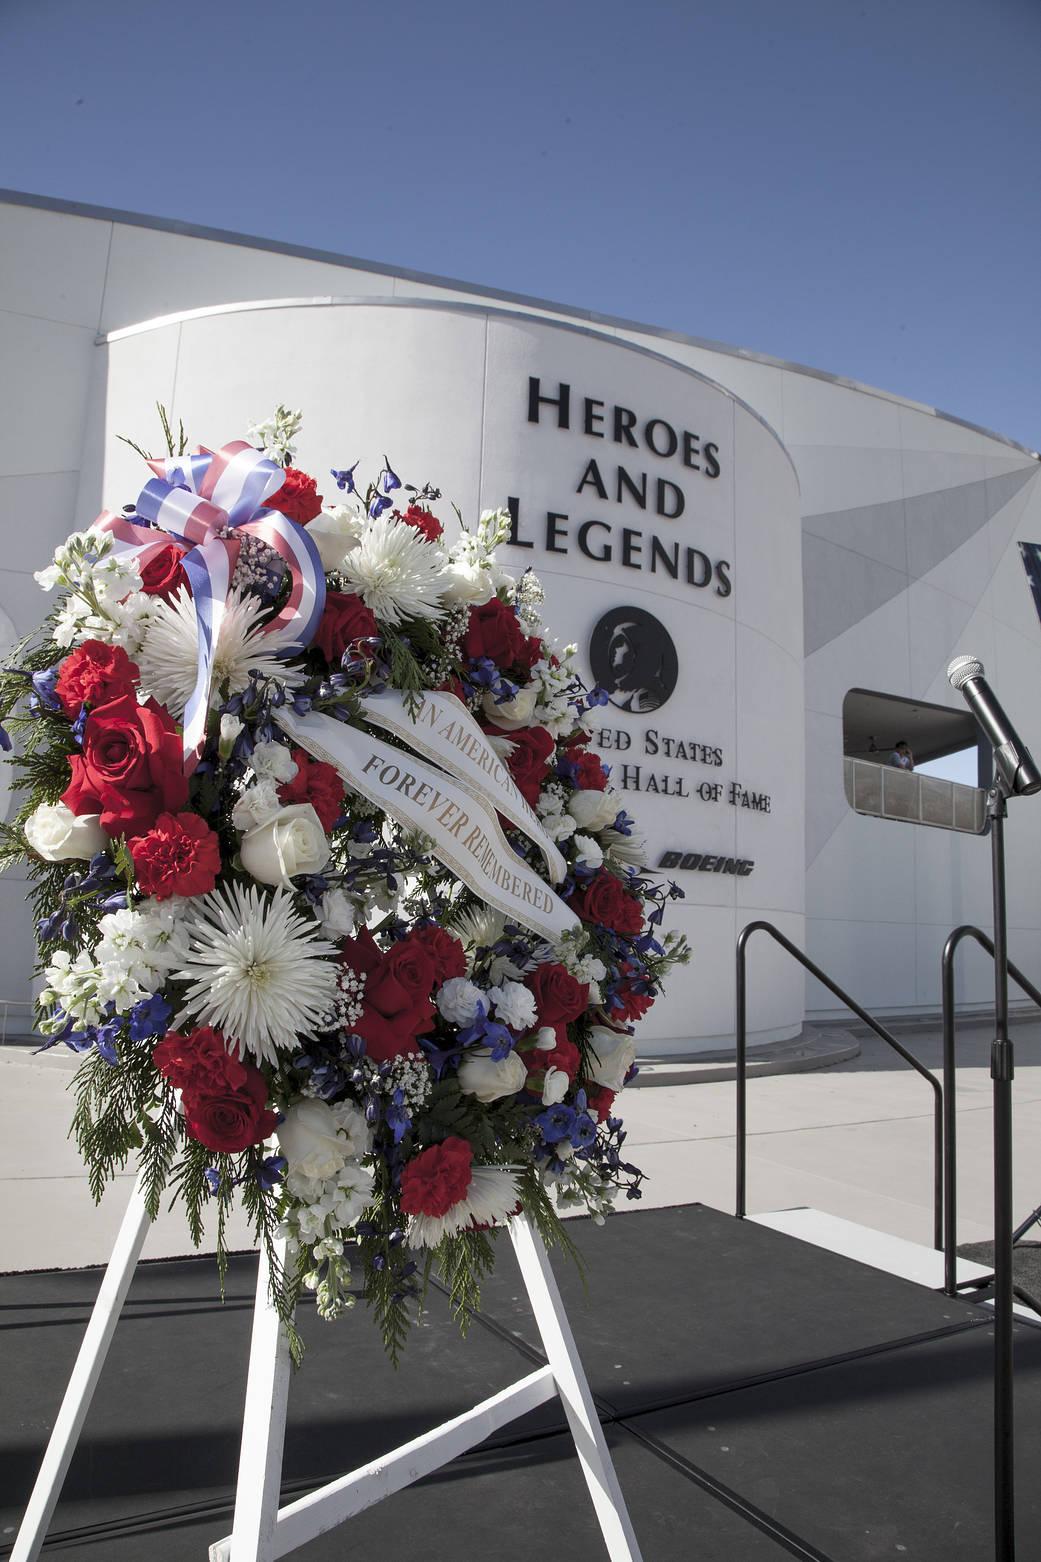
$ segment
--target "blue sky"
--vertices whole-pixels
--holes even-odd
[[[530,0],[509,8],[468,0],[353,4],[353,0],[145,3],[135,0],[4,0],[0,104],[0,186],[240,232],[462,279],[622,316],[814,366],[922,401],[1038,448],[1041,442],[1041,3],[1030,0],[650,0]]]

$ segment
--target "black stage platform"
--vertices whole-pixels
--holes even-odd
[[[554,1264],[646,1562],[777,1562],[787,1557],[844,1562],[905,1557],[911,1562],[992,1558],[992,1325],[987,1310],[936,1294],[753,1224],[695,1205],[618,1215],[600,1229],[581,1221],[572,1227],[587,1261],[590,1304],[572,1264]],[[225,1306],[219,1304],[212,1258],[140,1265],[43,1553],[90,1562],[205,1562],[208,1543],[229,1532],[252,1312],[255,1258],[232,1259]],[[438,1292],[394,1374],[363,1306],[333,1325],[303,1310],[307,1357],[291,1388],[283,1494],[297,1495],[444,1421],[532,1370],[537,1335],[508,1242],[481,1316],[463,1343]],[[302,1562],[448,1562],[603,1561],[606,1554],[558,1402],[552,1401],[449,1467],[295,1552]],[[91,1270],[0,1276],[3,1370],[0,1379],[0,1556],[10,1548],[101,1277]],[[1041,1559],[1041,1328],[1016,1324],[1018,1558]]]

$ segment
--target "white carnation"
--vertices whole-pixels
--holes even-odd
[[[298,767],[293,758],[289,747],[282,743],[269,741],[260,741],[255,747],[250,759],[251,768],[259,780],[268,780],[280,783],[288,782],[294,779],[298,772]]]
[[[527,1030],[534,1024],[536,1016],[536,1006],[534,994],[526,987],[518,982],[506,980],[500,986],[491,988],[488,994],[493,1003],[497,1018],[503,1023],[515,1030]]]
[[[453,977],[444,982],[438,992],[435,1000],[437,1008],[448,1023],[461,1027],[468,1026],[476,1020],[484,995],[480,989],[464,977]]]

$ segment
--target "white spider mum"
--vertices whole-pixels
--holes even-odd
[[[185,1010],[197,1023],[221,1029],[231,1047],[252,1054],[258,1060],[277,1064],[279,1051],[294,1048],[298,1036],[309,1034],[328,1015],[334,1001],[338,968],[333,945],[317,935],[317,925],[294,910],[291,894],[280,888],[270,893],[235,884],[194,899],[184,922],[181,972],[189,983]]]
[[[445,556],[439,544],[426,540],[413,526],[382,516],[371,521],[357,546],[343,559],[339,572],[346,586],[360,597],[376,618],[393,628],[409,618],[440,618],[445,611],[441,599],[446,587]]]
[[[241,692],[248,687],[251,668],[291,689],[303,679],[304,673],[279,658],[293,644],[293,630],[285,627],[266,632],[262,623],[266,610],[257,598],[230,591],[218,635],[211,682],[212,691]],[[155,597],[142,648],[137,654],[142,686],[177,718],[182,715],[196,684],[198,661],[198,627],[193,599],[184,588],[169,603]]]

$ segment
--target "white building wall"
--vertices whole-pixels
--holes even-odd
[[[990,922],[988,842],[856,817],[847,808],[842,788],[841,706],[852,685],[960,707],[944,676],[951,655],[976,653],[1028,744],[1041,754],[1037,692],[1041,667],[1041,633],[1018,555],[1018,540],[1041,541],[1041,488],[1037,456],[1001,439],[892,396],[803,369],[664,332],[510,297],[510,310],[595,324],[599,332],[641,345],[707,375],[747,402],[776,430],[794,460],[802,490],[806,733],[805,879],[808,952],[859,999],[880,1011],[934,1009],[939,1003],[939,956],[946,933],[961,921]],[[325,257],[281,253],[261,243],[170,230],[158,225],[16,198],[0,206],[0,350],[5,368],[0,440],[0,503],[5,547],[0,579],[0,636],[26,632],[40,617],[40,598],[31,576],[70,527],[90,520],[105,498],[100,457],[119,432],[149,440],[148,401],[168,396],[175,365],[150,363],[156,382],[130,406],[107,408],[96,334],[180,311],[255,298],[380,296],[502,303],[505,295]],[[1035,979],[1040,916],[1041,804],[1028,798],[1009,805],[1009,908],[1011,956]],[[8,936],[0,953],[0,998],[25,995],[32,948],[21,883],[10,874],[0,885],[0,916]],[[965,954],[958,986],[964,1003],[986,1005],[992,980],[984,958]],[[811,981],[806,992],[810,1013],[832,1010],[831,998]],[[772,980],[774,965],[765,952],[752,980]]]

